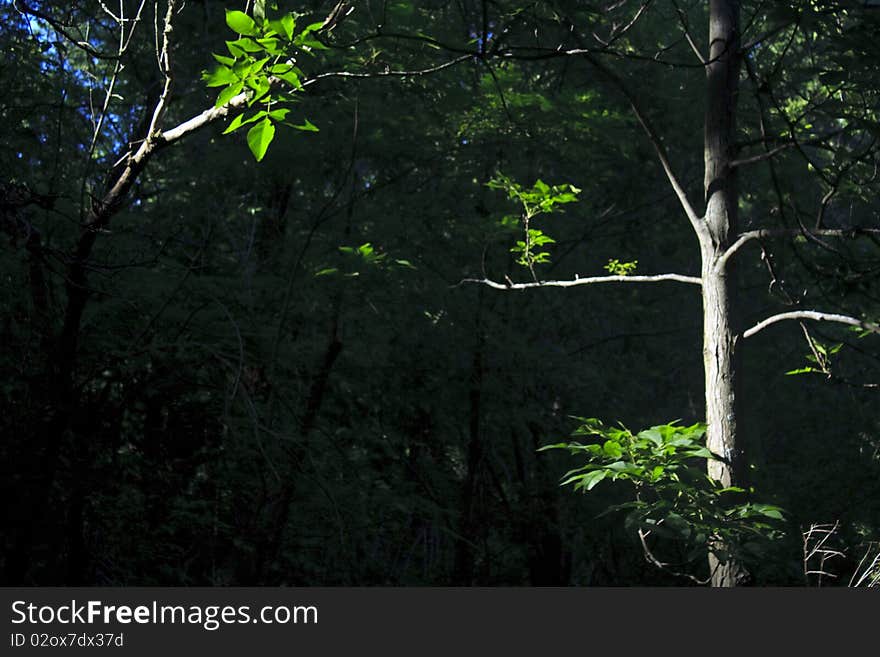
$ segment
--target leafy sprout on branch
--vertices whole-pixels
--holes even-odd
[[[638,264],[638,259],[630,262],[622,262],[615,258],[616,259],[609,259],[608,263],[603,268],[612,275],[627,276],[631,275],[636,271]]]
[[[578,201],[580,189],[570,184],[550,185],[539,179],[530,188],[526,188],[499,172],[485,185],[490,188],[506,192],[509,199],[518,203],[521,207],[519,219],[524,227],[523,239],[517,241],[510,251],[518,256],[516,262],[530,270],[534,276],[534,265],[550,263],[550,252],[540,250],[543,246],[555,243],[554,239],[540,230],[531,227],[531,221],[542,214],[551,214],[560,210],[559,206]]]

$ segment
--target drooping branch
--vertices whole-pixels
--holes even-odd
[[[806,311],[790,311],[771,316],[753,326],[742,334],[742,338],[748,338],[758,333],[769,326],[782,321],[791,320],[809,320],[823,322],[830,322],[853,326],[875,333],[880,333],[880,325],[845,315],[804,310]]]
[[[669,274],[645,275],[614,275],[582,278],[576,275],[573,280],[561,280],[539,281],[524,283],[516,283],[509,281],[501,283],[487,278],[479,279],[470,278],[462,280],[459,284],[468,283],[482,284],[495,289],[504,290],[521,290],[546,287],[573,287],[584,285],[611,283],[653,283],[669,281],[697,285],[702,285],[701,278],[671,273]]]

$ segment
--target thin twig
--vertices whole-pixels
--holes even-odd
[[[669,564],[660,561],[653,553],[647,545],[646,534],[642,529],[638,529],[638,534],[646,560],[653,565],[675,576],[684,577],[700,585],[707,585],[711,580],[712,576],[702,580],[688,573],[672,570]]]

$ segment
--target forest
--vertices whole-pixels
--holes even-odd
[[[880,586],[880,273],[880,3],[861,0],[225,0],[0,0],[0,282],[0,584],[35,586]]]

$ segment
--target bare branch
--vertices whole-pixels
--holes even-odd
[[[875,587],[880,586],[880,548],[869,564],[865,564],[871,554],[871,550],[880,547],[880,544],[873,542],[868,545],[865,553],[861,559],[848,584],[849,587],[859,587],[863,585],[867,587]]]
[[[749,338],[771,325],[786,320],[809,320],[823,322],[823,321],[855,326],[874,333],[880,333],[880,325],[855,318],[851,316],[813,311],[791,311],[772,316],[760,322],[742,334],[743,338]]]
[[[788,141],[776,147],[755,155],[745,158],[733,160],[729,165],[733,168],[761,162],[769,159],[781,152],[795,147],[799,148],[806,145],[818,145],[832,138],[841,134],[844,130],[836,130],[828,134],[812,139],[801,141],[794,140]]]
[[[833,524],[812,524],[808,530],[802,533],[803,539],[803,560],[804,576],[808,583],[810,575],[818,575],[817,585],[821,586],[823,577],[837,578],[837,575],[826,570],[826,564],[832,559],[845,556],[843,552],[826,545],[831,539],[835,538],[840,526],[838,520]],[[815,567],[811,566],[811,562],[818,557],[819,564]]]
[[[437,72],[445,69],[478,56],[478,52],[461,56],[435,66],[423,69],[409,70],[388,70],[376,72],[364,73],[356,73],[343,71],[323,73],[316,76],[302,83],[303,88],[324,79],[337,77],[348,78],[368,78],[421,76]]]
[[[701,52],[692,37],[686,12],[681,8],[675,0],[672,1],[675,8],[686,39],[689,45],[699,61],[704,66],[707,64],[706,59]]]
[[[630,21],[623,25],[615,25],[607,41],[602,41],[594,32],[594,36],[605,48],[609,47],[624,36],[638,21],[644,13],[647,11],[653,0],[644,1]]]
[[[769,238],[780,237],[815,236],[853,238],[864,235],[871,235],[880,236],[880,229],[856,227],[844,229],[822,229],[810,231],[799,229],[761,229],[749,231],[742,233],[717,261],[716,266],[720,268],[724,267],[727,261],[742,247],[750,241]]]
[[[762,162],[773,157],[783,151],[787,150],[796,146],[796,142],[792,141],[750,157],[734,160],[730,163],[730,167],[733,168],[739,167],[750,164]]]
[[[72,26],[64,23],[43,12],[36,9],[23,2],[19,2],[13,6],[22,14],[29,14],[36,18],[44,21],[50,25],[53,29],[70,43],[96,59],[109,60],[114,60],[119,58],[118,54],[110,54],[100,51],[93,47],[86,41],[80,38],[71,33]]]
[[[169,100],[173,78],[170,64],[169,45],[173,17],[176,10],[177,0],[168,0],[167,9],[164,21],[163,38],[160,64],[165,80],[162,92],[152,111],[148,132],[136,152],[125,159],[125,167],[105,195],[94,203],[92,210],[86,220],[87,233],[103,228],[112,214],[116,211],[130,189],[158,147],[168,143],[160,133],[159,126]],[[84,260],[83,254],[90,251],[94,237],[90,236],[78,246],[78,259]]]
[[[695,277],[677,274],[660,274],[656,275],[617,275],[582,278],[576,275],[574,279],[569,281],[563,280],[540,281],[525,283],[516,283],[510,282],[500,283],[486,278],[480,279],[463,279],[458,285],[465,283],[475,283],[501,290],[520,290],[544,287],[573,287],[583,285],[610,283],[651,283],[669,281],[698,285],[702,285],[702,281],[699,277]]]
[[[642,110],[639,102],[620,77],[601,63],[588,52],[584,55],[588,61],[608,78],[627,99],[635,116],[649,139],[672,187],[693,228],[701,242],[708,238],[708,230],[705,223],[695,210],[688,198],[683,186],[674,172],[666,150],[658,133]]]
[[[154,109],[145,141],[141,148],[145,148],[158,128],[167,106],[173,81],[173,77],[170,59],[170,38],[173,31],[172,22],[176,7],[176,0],[168,0],[166,13],[163,24],[162,47],[159,59],[159,66],[164,78],[163,89]]]

